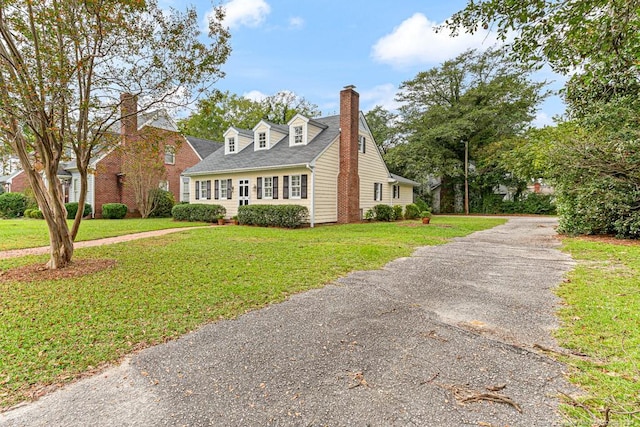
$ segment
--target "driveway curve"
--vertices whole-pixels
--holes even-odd
[[[559,392],[573,392],[564,379],[563,365],[535,351],[535,346],[557,347],[550,333],[557,325],[554,315],[558,302],[552,291],[574,264],[569,256],[557,250],[553,218],[510,218],[507,224],[438,246],[419,248],[411,257],[395,260],[380,270],[355,272],[324,288],[297,295],[282,303],[248,313],[234,320],[212,323],[175,341],[144,350],[111,369],[0,415],[0,426],[256,426],[554,426],[562,422],[557,410]]]

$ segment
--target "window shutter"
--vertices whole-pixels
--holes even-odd
[[[283,199],[288,199],[289,197],[289,176],[285,176],[287,175],[283,176]]]
[[[219,199],[219,180],[215,180],[214,183],[214,199],[217,200]]]
[[[366,137],[363,137],[363,141],[362,150],[363,154],[366,153]]]
[[[301,198],[303,199],[307,199],[307,174],[302,174],[301,177]]]
[[[227,199],[232,199],[232,179],[228,179],[227,182]]]
[[[262,199],[262,179],[263,178],[259,177],[257,179],[257,199]]]
[[[278,177],[276,176],[272,177],[273,199],[278,199]]]
[[[200,199],[200,181],[195,181],[195,199],[198,200]]]
[[[376,201],[377,199],[377,185],[379,184],[375,183],[374,184],[374,196],[373,200]]]
[[[400,198],[400,185],[398,185],[397,188],[397,198]]]
[[[211,200],[211,180],[207,180],[206,183],[207,200]]]

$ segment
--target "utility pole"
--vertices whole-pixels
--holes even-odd
[[[468,141],[464,140],[465,148],[465,196],[464,205],[465,215],[469,215],[469,197],[468,174]]]

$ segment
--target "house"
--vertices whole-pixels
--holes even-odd
[[[122,124],[120,134],[114,136],[120,139],[120,144],[125,144],[133,138],[147,138],[158,141],[162,144],[161,151],[164,155],[166,179],[158,183],[159,187],[172,192],[176,201],[186,201],[186,183],[180,175],[185,169],[196,164],[216,150],[222,147],[220,143],[182,135],[174,122],[164,110],[134,114],[137,110],[137,101],[135,96],[124,94],[122,98]],[[113,144],[109,149],[95,156],[89,164],[88,187],[86,202],[91,204],[94,216],[101,217],[103,205],[107,203],[123,203],[128,206],[130,214],[136,214],[136,205],[133,191],[126,186],[126,177],[123,173],[123,152],[117,149],[118,144]],[[59,175],[63,183],[68,189],[68,201],[75,202],[79,200],[80,184],[80,176],[75,160],[62,165],[69,176],[64,178]]]
[[[376,145],[364,116],[359,110],[359,95],[352,86],[347,86],[340,92],[340,115],[311,119],[298,114],[285,125],[278,125],[262,120],[251,130],[230,127],[224,134],[224,146],[196,165],[186,170],[184,176],[190,178],[189,199],[191,203],[219,204],[224,206],[229,216],[236,215],[239,206],[250,204],[298,204],[308,208],[310,225],[322,223],[347,223],[360,221],[367,210],[378,204],[405,206],[413,202],[413,189],[418,183],[399,176],[390,174]]]
[[[4,192],[23,192],[29,185],[27,176],[22,170],[18,169],[8,175],[0,176],[0,184]]]

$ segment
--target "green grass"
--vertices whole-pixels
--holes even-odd
[[[93,219],[82,221],[76,241],[84,241],[135,233],[169,228],[190,227],[204,225],[204,223],[177,222],[170,218],[156,218],[152,219],[134,219],[112,220]],[[26,219],[18,219],[4,220],[0,219],[0,251],[5,250],[49,246],[48,228],[44,220]],[[68,221],[70,228],[73,221]]]
[[[587,392],[575,401],[568,401],[564,408],[573,425],[640,426],[640,350],[640,246],[627,246],[582,240],[578,238],[566,238],[563,246],[578,262],[578,266],[570,273],[566,282],[559,288],[558,293],[567,304],[559,313],[563,325],[557,334],[560,344],[565,347],[587,355],[587,358],[572,357],[562,359],[571,366],[570,380]]]
[[[233,317],[250,310],[283,300],[291,294],[322,286],[353,270],[376,269],[395,258],[410,255],[417,246],[440,244],[451,238],[505,223],[500,219],[449,217],[437,216],[428,227],[415,222],[358,224],[295,230],[231,226],[195,229],[176,234],[113,245],[76,250],[75,259],[95,258],[116,260],[115,268],[69,280],[0,283],[0,407],[6,407],[28,398],[29,393],[48,384],[68,381],[93,367],[115,360],[135,349],[174,338],[207,322]],[[0,269],[47,261],[45,257],[29,257],[0,261]]]

